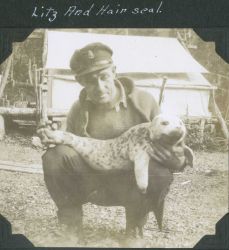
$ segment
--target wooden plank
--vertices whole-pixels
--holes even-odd
[[[36,108],[20,108],[0,107],[0,115],[5,115],[16,116],[20,115],[31,116],[36,115]],[[59,109],[49,108],[48,111],[48,116],[58,116],[56,117],[66,116],[69,110],[67,109]]]
[[[37,108],[14,108],[4,107],[0,107],[0,115],[8,115],[13,117],[16,116],[34,116],[37,114],[36,109]],[[206,123],[216,123],[218,118],[214,117],[195,116],[182,116],[181,118],[188,121],[189,122],[198,122],[202,119],[206,119]],[[66,117],[69,111],[69,109],[68,109],[49,108],[48,109],[48,117]]]
[[[49,109],[48,110],[48,116],[57,117],[66,117],[69,111],[70,110],[64,109],[57,109],[51,108]]]
[[[26,120],[16,120],[14,119],[12,120],[20,126],[36,126],[36,124],[37,126],[36,121]]]
[[[17,167],[18,166],[26,168],[41,169],[41,167],[42,169],[41,164],[31,164],[18,162],[10,161],[6,161],[0,160],[0,164],[6,165],[13,166]]]
[[[9,115],[13,116],[24,115],[35,115],[36,113],[36,109],[34,108],[18,108],[14,107],[16,108],[4,107],[0,107],[0,115]]]
[[[65,75],[70,76],[68,75],[72,76],[73,75],[74,77],[74,73],[69,69],[48,69],[48,76],[51,75],[49,76],[54,76],[55,78],[55,76],[59,77],[61,75]]]
[[[218,121],[216,117],[212,116],[213,117],[199,116],[189,116],[183,115],[185,116],[181,116],[181,117],[184,121],[191,122],[199,123],[201,119],[203,119],[207,122],[205,123],[217,123],[217,121]]]
[[[0,170],[14,171],[18,172],[31,173],[36,173],[43,174],[43,170],[41,165],[39,164],[32,164],[22,163],[7,161],[0,161]]]
[[[201,85],[197,86],[191,85],[190,86],[182,84],[167,84],[166,87],[166,89],[181,89],[198,90],[208,90],[217,89],[217,87],[213,86],[205,86]],[[161,88],[161,85],[153,84],[154,83],[150,84],[140,84],[136,82],[136,86],[138,87],[155,88]]]

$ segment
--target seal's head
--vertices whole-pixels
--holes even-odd
[[[153,140],[159,140],[160,142],[172,145],[178,144],[179,142],[183,141],[184,138],[186,133],[186,129],[184,124],[182,120],[178,117],[173,115],[163,114],[159,114],[152,120],[150,132],[150,138]]]

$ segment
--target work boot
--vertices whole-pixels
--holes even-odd
[[[76,230],[73,228],[63,224],[61,226],[59,223],[55,229],[51,231],[49,235],[47,235],[47,238],[51,238],[48,240],[54,243],[54,246],[63,247],[77,247],[82,245],[80,238]]]
[[[74,207],[75,208],[65,208],[59,209],[57,213],[59,225],[61,230],[60,231],[60,232],[62,235],[70,240],[78,239],[76,240],[79,242],[83,241],[83,236],[82,217],[82,208],[78,208]]]

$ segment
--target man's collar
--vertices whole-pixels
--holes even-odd
[[[127,108],[127,99],[126,94],[124,88],[121,83],[117,78],[115,81],[116,86],[119,88],[120,92],[119,100],[116,102],[115,107],[116,112],[119,112],[120,108],[120,104],[122,103],[123,107],[126,108]]]

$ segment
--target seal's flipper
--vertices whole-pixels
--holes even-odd
[[[146,193],[146,192],[148,185],[148,170],[150,157],[149,156],[146,152],[142,151],[141,151],[137,153],[134,159],[134,171],[137,184],[138,188],[140,189],[142,193]]]

